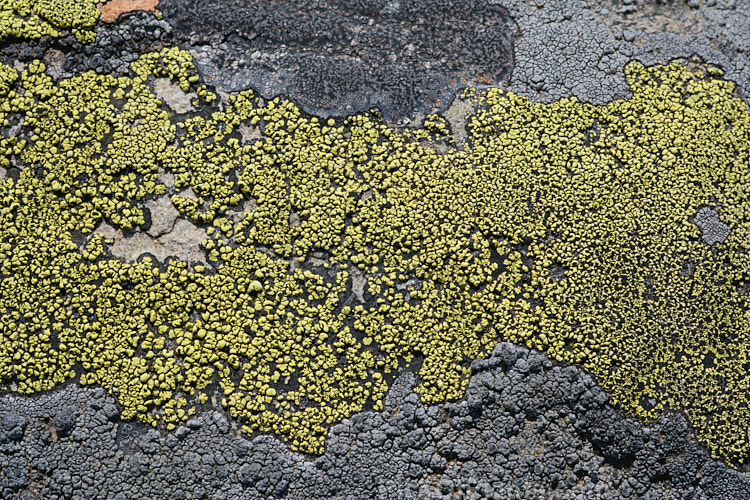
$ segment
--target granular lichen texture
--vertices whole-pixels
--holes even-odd
[[[247,432],[274,432],[296,449],[319,454],[329,426],[364,408],[380,410],[394,370],[413,362],[418,370],[417,391],[426,404],[461,398],[469,380],[471,360],[487,356],[498,341],[509,341],[543,351],[554,360],[582,365],[624,410],[649,420],[666,410],[682,410],[713,455],[737,464],[748,457],[749,324],[746,315],[750,277],[750,221],[746,209],[750,178],[750,113],[719,70],[681,61],[648,68],[633,62],[625,70],[633,96],[598,107],[571,98],[541,105],[502,90],[466,91],[478,110],[468,121],[468,145],[455,150],[448,122],[432,114],[418,130],[392,131],[372,112],[338,120],[309,117],[285,99],[262,100],[249,90],[221,99],[202,86],[186,51],[168,48],[133,61],[128,78],[90,72],[54,83],[41,62],[21,70],[0,66],[0,118],[3,128],[20,127],[21,132],[0,139],[0,160],[8,173],[0,184],[0,379],[23,394],[44,391],[71,379],[105,388],[122,405],[122,417],[172,429],[211,401],[212,387],[218,382],[220,402]],[[183,217],[206,230],[206,264],[145,256],[130,264],[110,256],[103,226],[129,235],[152,224],[145,203],[166,196]],[[152,90],[156,78],[170,78],[186,93],[194,93],[195,112],[174,115]],[[730,230],[725,239],[707,244],[695,222],[697,213],[709,213]]]
[[[1,0],[0,5],[0,41],[10,38],[18,38],[37,39],[45,36],[58,37],[62,34],[60,30],[70,30],[77,40],[81,42],[90,42],[96,37],[93,28],[100,15],[94,0]]]

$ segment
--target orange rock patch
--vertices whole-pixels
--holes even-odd
[[[128,12],[137,11],[154,11],[158,5],[159,0],[112,0],[103,4],[99,4],[98,7],[101,13],[101,20],[105,22],[113,22],[121,15]]]

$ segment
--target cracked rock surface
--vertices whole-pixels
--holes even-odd
[[[507,8],[521,31],[514,44],[515,64],[509,89],[536,101],[549,102],[573,95],[584,101],[598,105],[630,95],[621,69],[630,61],[637,60],[647,65],[668,63],[672,59],[697,56],[723,69],[727,78],[736,82],[746,98],[750,81],[750,10],[745,2],[733,0],[674,1],[642,0],[494,0]]]
[[[308,113],[330,115],[341,115],[378,106],[388,120],[399,121],[447,107],[457,88],[478,83],[498,84],[506,79],[512,66],[512,38],[517,30],[503,7],[484,0],[372,0],[313,2],[294,0],[273,1],[259,0],[226,1],[166,0],[160,4],[166,19],[174,28],[177,40],[194,46],[196,62],[203,72],[207,82],[225,90],[237,90],[254,87],[267,97],[284,94],[299,102]]]

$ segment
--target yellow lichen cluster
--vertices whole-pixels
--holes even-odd
[[[94,40],[95,36],[93,27],[101,14],[93,0],[0,0],[0,41],[11,37],[33,39],[49,36],[56,37],[62,36],[59,30],[70,30],[79,42],[89,42]]]
[[[648,69],[635,62],[626,69],[634,97],[597,107],[568,98],[545,106],[497,89],[471,94],[479,110],[469,121],[470,148],[453,151],[447,122],[432,115],[418,131],[393,132],[372,114],[325,120],[304,115],[294,103],[278,98],[262,103],[248,90],[221,102],[197,82],[187,52],[169,48],[134,62],[132,77],[115,78],[90,72],[54,85],[38,62],[20,74],[0,66],[0,121],[21,116],[29,138],[4,138],[0,150],[6,161],[15,154],[27,167],[0,185],[0,380],[15,380],[21,393],[45,390],[80,373],[81,383],[101,385],[119,400],[125,417],[173,428],[210,399],[217,381],[222,405],[249,431],[274,431],[298,450],[321,452],[329,425],[367,406],[380,409],[391,373],[400,365],[419,362],[419,393],[426,403],[462,397],[473,360],[486,354],[499,339],[544,350],[554,359],[583,365],[623,408],[648,419],[665,409],[685,410],[702,441],[723,459],[742,460],[750,449],[747,407],[749,324],[745,318],[750,220],[745,211],[750,173],[750,114],[715,69],[690,69],[682,62]],[[143,202],[167,195],[181,214],[206,229],[205,251],[209,267],[181,261],[125,263],[107,256],[107,242],[96,229],[103,222],[129,231],[145,224]],[[201,111],[187,118],[171,115],[148,87],[155,76],[171,78],[198,95]],[[733,233],[724,243],[707,247],[690,219],[705,204],[717,208]],[[174,177],[174,189],[161,183],[166,173]]]

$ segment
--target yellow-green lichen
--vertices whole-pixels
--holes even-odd
[[[19,75],[2,67],[1,121],[23,118],[25,135],[0,142],[6,163],[13,155],[27,167],[0,184],[0,380],[15,380],[24,394],[47,389],[82,372],[81,383],[100,385],[119,399],[125,417],[173,428],[208,401],[215,380],[222,404],[248,431],[272,431],[286,438],[294,449],[320,453],[328,426],[369,404],[380,410],[391,372],[400,365],[420,360],[418,392],[427,403],[463,396],[473,359],[483,356],[500,339],[544,350],[552,358],[584,366],[624,409],[648,419],[666,409],[685,410],[702,441],[724,460],[743,460],[748,454],[747,398],[750,334],[746,312],[750,238],[746,196],[750,174],[750,114],[715,69],[690,69],[681,62],[650,68],[634,63],[626,71],[634,97],[597,107],[567,98],[546,106],[494,88],[471,96],[479,110],[469,120],[469,146],[453,151],[446,121],[432,115],[418,131],[394,132],[369,113],[336,120],[307,117],[291,102],[278,98],[261,105],[251,91],[241,92],[220,103],[198,83],[187,52],[167,48],[134,62],[131,77],[115,78],[91,72],[54,84],[38,62]],[[204,246],[209,267],[180,261],[124,263],[106,256],[106,240],[96,233],[101,222],[127,230],[144,225],[143,202],[166,195],[183,216],[207,228]],[[170,78],[199,96],[203,110],[189,117],[171,115],[148,87],[155,76]],[[715,206],[733,231],[724,243],[707,247],[690,219],[702,206]],[[166,173],[174,177],[174,190],[162,183]],[[81,232],[86,242],[72,242]]]
[[[70,30],[79,42],[89,42],[94,40],[95,36],[93,27],[101,14],[93,0],[0,0],[0,41],[10,37],[32,39],[40,38],[45,35],[55,37],[61,36],[60,30]]]

